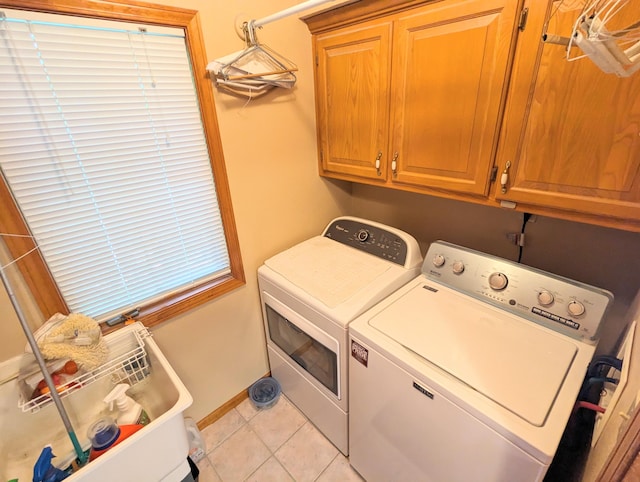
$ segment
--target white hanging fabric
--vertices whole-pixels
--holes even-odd
[[[255,29],[266,24],[323,4],[335,2],[337,0],[309,0],[263,18],[243,23],[243,29],[246,45],[245,49],[214,60],[207,65],[207,70],[219,89],[231,94],[252,98],[261,96],[275,87],[291,89],[297,80],[294,73],[299,69],[295,64],[257,40]]]

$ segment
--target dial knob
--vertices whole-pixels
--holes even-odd
[[[445,257],[441,254],[436,254],[433,259],[432,261],[434,266],[437,267],[442,267],[445,263]]]
[[[364,229],[360,229],[357,233],[356,236],[358,240],[362,242],[366,241],[369,237],[369,232]]]
[[[568,313],[572,316],[579,316],[585,313],[585,308],[583,304],[575,300],[571,300],[567,305],[567,309]]]
[[[538,292],[537,298],[539,303],[543,306],[547,306],[551,305],[554,301],[554,297],[552,293],[546,290],[540,290],[542,291]]]
[[[496,291],[500,291],[506,288],[508,284],[508,279],[506,275],[502,273],[498,272],[493,272],[489,277],[489,284],[492,289]]]
[[[455,261],[452,266],[452,269],[455,274],[460,274],[464,271],[465,267],[463,262],[461,261]]]

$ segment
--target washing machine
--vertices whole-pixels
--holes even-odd
[[[430,244],[420,276],[350,323],[350,464],[368,481],[529,482],[542,480],[555,454],[596,347],[600,325],[614,297],[608,291],[459,246],[440,241]]]
[[[280,383],[282,391],[341,452],[348,454],[348,326],[353,319],[420,274],[422,259],[417,241],[410,235],[400,230],[371,221],[352,217],[342,217],[332,220],[322,234],[300,243],[266,260],[258,270],[258,278],[271,374]]]

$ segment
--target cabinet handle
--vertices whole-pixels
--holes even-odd
[[[511,162],[507,161],[505,165],[505,169],[503,171],[501,175],[500,184],[501,182],[501,191],[504,195],[507,191],[508,175],[508,171],[511,166]]]
[[[381,176],[381,172],[380,169],[382,153],[380,150],[375,160],[375,166],[377,173],[378,176]]]
[[[394,177],[397,176],[397,160],[399,156],[399,152],[395,152],[392,160],[391,167]]]

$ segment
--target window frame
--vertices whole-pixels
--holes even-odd
[[[159,25],[182,28],[191,62],[195,86],[223,225],[230,262],[230,273],[174,294],[140,308],[140,314],[135,318],[149,327],[186,312],[245,284],[245,278],[219,130],[211,82],[206,73],[206,56],[198,11],[131,0],[123,3],[117,1],[71,0],[0,0],[0,7],[49,13],[60,13],[83,17]],[[57,312],[67,314],[69,310],[40,252],[36,250],[16,263],[45,320]],[[13,234],[29,234],[28,229],[8,187],[4,181],[0,179],[0,205],[9,209],[0,209],[0,231]],[[11,255],[16,259],[34,248],[36,244],[28,237],[5,237],[4,240]]]

